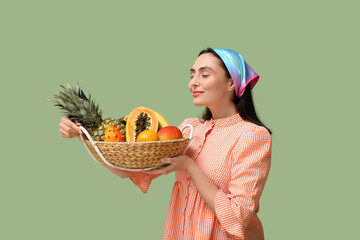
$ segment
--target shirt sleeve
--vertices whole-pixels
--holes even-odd
[[[251,219],[258,210],[260,197],[261,195],[270,170],[272,140],[270,134],[266,128],[258,125],[242,135],[234,149],[232,154],[232,158],[231,180],[227,189],[219,189],[215,196],[214,202],[216,215],[217,215],[222,230],[231,237],[238,239],[246,239],[246,229]]]
[[[153,179],[154,179],[160,176],[162,174],[151,174],[144,172],[130,171],[130,175],[131,175],[130,179],[134,184],[140,188],[143,193],[147,193],[148,190]]]
[[[148,190],[153,179],[154,179],[160,176],[162,174],[150,174],[145,172],[135,171],[130,171],[130,175],[131,175],[130,179],[134,184],[140,188],[143,193],[147,193]],[[188,118],[189,119],[186,119],[180,124],[178,128],[181,130],[182,127],[192,122],[192,119]],[[184,128],[183,132],[182,132],[184,137],[188,137],[190,133],[190,129],[188,128]]]

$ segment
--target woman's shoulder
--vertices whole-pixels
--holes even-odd
[[[242,154],[242,151],[246,150],[251,149],[255,150],[261,148],[267,148],[269,145],[271,149],[272,142],[272,138],[267,128],[263,126],[261,126],[251,122],[247,122],[242,130],[242,132],[239,137],[238,140],[235,145],[234,149],[234,153],[238,155],[238,154]]]
[[[248,121],[246,121],[245,124],[243,131],[243,134],[242,134],[244,138],[260,139],[264,140],[267,139],[271,139],[271,136],[267,128]]]

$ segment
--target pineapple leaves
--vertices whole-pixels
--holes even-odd
[[[50,100],[56,104],[53,106],[58,106],[62,110],[65,115],[68,115],[71,120],[76,120],[80,122],[85,128],[91,129],[98,126],[102,121],[102,111],[100,110],[98,105],[96,105],[95,101],[91,99],[90,93],[88,98],[87,95],[86,97],[78,82],[74,88],[67,82],[66,86],[60,85],[62,89],[58,95],[53,95],[54,99]]]

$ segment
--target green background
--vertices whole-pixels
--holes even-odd
[[[264,226],[265,238],[269,240],[324,239],[354,239],[358,234],[359,200],[359,92],[359,62],[358,5],[353,1],[261,1],[34,1],[0,1],[1,42],[0,46],[1,112],[1,153],[0,182],[1,186],[0,211],[0,239],[160,239],[174,180],[173,173],[154,180],[147,194],[143,194],[129,179],[121,179],[94,161],[78,140],[61,138],[58,125],[61,117],[60,111],[46,100],[61,89],[59,84],[79,82],[84,91],[93,95],[107,117],[122,117],[138,106],[146,106],[163,114],[172,125],[179,125],[186,117],[199,117],[204,108],[194,106],[188,89],[189,71],[200,50],[207,47],[232,49],[241,53],[246,61],[261,77],[252,93],[259,118],[273,131],[273,150],[271,171],[261,199],[259,216]]]

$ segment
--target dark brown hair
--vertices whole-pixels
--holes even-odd
[[[256,113],[249,84],[248,84],[245,89],[244,93],[240,98],[236,96],[235,91],[234,94],[235,98],[233,100],[242,119],[256,124],[264,127],[268,130],[271,135],[272,131],[261,122],[258,117]],[[211,48],[208,48],[201,51],[198,56],[199,56],[206,53],[210,53],[217,57],[220,61],[219,62],[223,69],[224,69],[227,78],[231,78],[231,76],[224,63],[217,53]],[[211,110],[207,107],[206,107],[201,118],[202,118],[203,121],[207,120],[211,120],[212,116]]]

